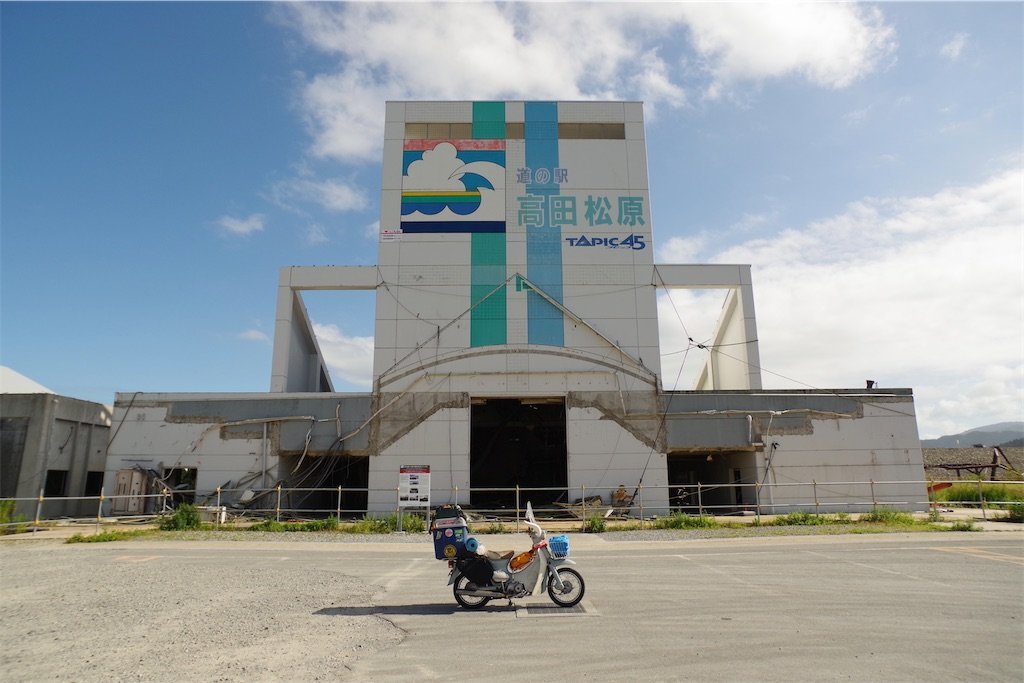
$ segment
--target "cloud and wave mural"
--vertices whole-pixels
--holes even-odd
[[[401,201],[401,228],[403,233],[505,233],[505,140],[406,140],[403,152],[403,185]]]

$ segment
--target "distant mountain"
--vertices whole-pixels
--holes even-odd
[[[1004,422],[971,429],[958,434],[943,436],[936,439],[921,439],[922,448],[967,448],[976,444],[980,444],[987,447],[1001,445],[1024,438],[1024,422]]]

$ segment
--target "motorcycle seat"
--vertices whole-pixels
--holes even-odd
[[[507,560],[512,558],[515,554],[514,550],[498,551],[486,550],[485,555],[486,559],[491,560]]]

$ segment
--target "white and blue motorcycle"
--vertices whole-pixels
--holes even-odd
[[[568,537],[561,535],[548,538],[533,514],[532,507],[528,502],[525,521],[532,544],[531,549],[517,554],[513,551],[492,551],[487,549],[474,538],[468,538],[465,543],[465,551],[449,561],[450,570],[449,581],[458,604],[467,609],[479,609],[493,599],[507,599],[511,605],[513,599],[536,595],[546,590],[552,601],[559,607],[573,607],[583,599],[586,584],[579,572],[568,566],[576,563],[569,559]]]

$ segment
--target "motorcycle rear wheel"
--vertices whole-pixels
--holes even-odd
[[[559,589],[553,581],[549,581],[548,588],[548,594],[552,601],[560,607],[573,607],[581,601],[585,592],[585,584],[583,578],[576,570],[566,567],[556,569],[559,578],[563,584],[563,588]]]
[[[459,605],[466,609],[477,609],[482,607],[488,603],[491,598],[485,597],[462,595],[458,591],[465,590],[471,582],[466,575],[460,575],[453,584],[453,592],[455,599]]]

